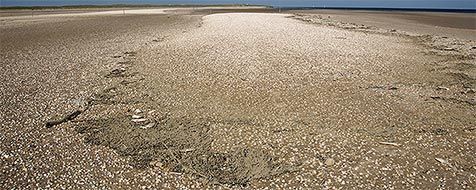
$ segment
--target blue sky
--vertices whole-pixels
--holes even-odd
[[[452,8],[465,9],[476,9],[476,0],[0,0],[0,6],[20,6],[43,5],[60,5],[83,4],[106,4],[129,3],[143,4],[147,3],[151,4],[155,3],[162,4],[172,4],[176,3],[181,4],[216,4],[231,3],[246,4],[244,3],[253,4],[261,4],[277,6],[313,6],[344,7],[377,7],[400,8],[441,8],[448,9]]]

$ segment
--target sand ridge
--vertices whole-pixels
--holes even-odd
[[[133,117],[135,109],[153,111],[153,116],[147,116],[148,120],[156,122],[158,118],[179,119],[183,122],[206,122],[211,143],[206,146],[209,151],[233,154],[235,150],[251,149],[251,158],[261,150],[270,154],[264,157],[274,158],[273,164],[280,163],[300,170],[275,176],[260,175],[246,182],[253,188],[262,188],[270,184],[277,188],[306,187],[310,188],[343,187],[380,188],[395,187],[430,186],[438,181],[440,176],[450,172],[456,176],[444,184],[454,187],[459,186],[454,181],[461,180],[471,184],[474,178],[470,174],[472,160],[470,148],[471,136],[464,130],[474,119],[472,94],[448,97],[438,87],[450,88],[450,92],[463,92],[474,87],[474,81],[455,78],[452,73],[437,75],[432,73],[434,67],[425,63],[442,61],[447,50],[427,47],[414,39],[385,30],[381,33],[369,31],[369,27],[342,23],[331,23],[332,27],[324,25],[310,25],[291,18],[288,14],[236,13],[205,15],[199,27],[156,43],[154,48],[138,52],[132,67],[127,69],[126,73],[136,73],[144,79],[129,85],[116,85],[112,101],[140,100],[140,102],[113,108],[106,106],[93,110],[90,114],[105,118],[126,116]],[[441,148],[462,159],[458,169],[447,168],[445,172],[428,172],[419,176],[414,172],[425,168],[441,168],[436,158],[446,160],[448,155],[440,155]],[[152,156],[151,164],[156,168],[164,167],[171,171],[203,175],[207,170],[187,164],[191,168],[183,170],[171,168],[166,157],[154,160]],[[93,141],[100,141],[103,145],[115,147],[114,139],[109,136],[117,132],[93,132]],[[140,130],[133,124],[126,127],[139,132],[139,137],[144,138],[146,143],[154,143],[155,139],[148,137],[148,131],[165,129],[159,124],[150,129]],[[191,154],[179,143],[169,141],[167,146],[177,147],[174,154],[185,163]],[[434,144],[434,138],[451,138],[452,134],[460,137],[449,142],[454,149],[447,149],[445,144]],[[445,118],[438,123],[428,123],[419,119],[458,117],[459,121]],[[217,182],[227,185],[243,184],[237,180],[224,180],[219,177]],[[132,110],[108,115],[109,109]],[[428,54],[420,50],[428,48],[442,55]],[[240,170],[237,165],[229,165],[231,174]],[[132,153],[143,159],[149,157],[140,153]],[[169,135],[173,139],[180,139],[182,135]],[[451,85],[455,79],[464,83]],[[205,174],[204,177],[212,181],[216,179]],[[448,98],[456,100],[455,104],[448,102]],[[321,179],[323,183],[316,183],[313,179]],[[415,159],[419,164],[409,166]],[[471,75],[472,70],[461,70]],[[121,132],[120,138],[129,136]],[[96,126],[109,128],[107,124]],[[399,168],[396,174],[392,168]],[[198,142],[197,147],[204,146]]]

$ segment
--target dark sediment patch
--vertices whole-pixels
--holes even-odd
[[[114,149],[121,155],[131,157],[131,165],[139,168],[154,167],[158,167],[165,171],[183,173],[187,173],[205,178],[212,183],[231,185],[247,185],[251,180],[265,178],[291,171],[291,167],[278,163],[268,154],[258,149],[242,148],[237,149],[226,152],[220,152],[213,150],[212,145],[213,140],[208,134],[210,123],[208,122],[194,121],[183,118],[171,118],[167,116],[155,118],[148,118],[146,123],[154,123],[153,127],[145,129],[141,127],[144,123],[131,121],[130,117],[124,115],[118,117],[90,120],[78,121],[76,129],[78,132],[86,134],[86,142],[98,145],[106,146]]]

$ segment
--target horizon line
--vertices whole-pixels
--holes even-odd
[[[187,7],[196,6],[202,7],[211,6],[259,6],[271,8],[300,9],[370,9],[393,10],[449,10],[472,11],[476,12],[476,8],[442,8],[438,7],[434,8],[418,7],[396,7],[374,6],[275,6],[271,5],[249,4],[195,4],[191,3],[175,4],[144,4],[124,3],[119,4],[76,4],[54,5],[30,5],[26,6],[20,5],[4,6],[0,4],[0,9],[12,9],[16,8],[20,9],[37,8],[64,8],[87,7],[153,7],[166,6],[170,7],[177,6],[182,7],[189,6]]]

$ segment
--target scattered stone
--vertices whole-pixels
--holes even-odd
[[[443,50],[448,51],[455,51],[455,49],[454,48],[446,47],[448,48],[444,48]]]
[[[144,118],[140,118],[142,119],[133,119],[130,121],[138,123],[140,122],[144,122],[148,120]]]
[[[444,90],[448,91],[449,89],[449,88],[441,86],[439,86],[435,89],[438,90]]]
[[[138,80],[123,80],[119,83],[122,85],[127,86],[127,85],[137,83],[139,81],[140,81],[140,79]]]
[[[134,52],[126,52],[123,54],[130,56],[134,56],[138,53]]]
[[[476,130],[476,127],[467,127],[463,129],[464,131],[468,132],[472,132]]]
[[[155,126],[155,123],[153,122],[149,123],[148,124],[144,126],[140,126],[139,128],[143,129],[147,129],[151,128]]]
[[[327,159],[326,159],[325,163],[327,166],[331,166],[335,164],[335,163],[334,159],[330,158],[329,158]]]
[[[190,152],[196,150],[193,148],[190,148],[186,149],[180,150],[180,152]]]
[[[135,112],[137,114],[139,114],[143,112],[139,109],[135,109],[134,113]]]
[[[401,144],[389,142],[379,142],[379,144],[386,145],[396,146],[400,146]]]
[[[398,87],[390,87],[389,90],[398,90]]]
[[[152,115],[156,110],[152,110],[147,113],[148,115]]]
[[[124,75],[124,72],[127,70],[124,68],[118,68],[113,70],[105,77],[110,77],[108,78],[115,77],[120,77]]]
[[[437,135],[444,135],[448,134],[448,131],[446,129],[438,128],[431,131],[433,132],[433,133]]]
[[[143,117],[144,116],[136,115],[132,115],[132,119],[139,119]]]
[[[394,29],[391,29],[390,32],[396,32],[398,30]]]
[[[112,56],[112,58],[121,58],[123,56],[119,55],[116,55]]]
[[[160,167],[158,168],[162,167],[163,164],[161,162],[157,161],[153,161],[149,163],[149,165],[155,167]]]
[[[475,89],[468,88],[466,89],[461,93],[466,94],[471,93],[471,94],[476,92]]]
[[[151,41],[156,42],[160,42],[162,40],[158,39],[154,39]]]
[[[436,158],[434,159],[443,164],[448,164],[450,163],[446,160],[441,158]]]
[[[122,62],[118,62],[117,64],[122,65],[128,65],[132,64],[132,61],[120,61]]]
[[[377,85],[373,86],[368,87],[368,89],[385,89],[385,86]]]

